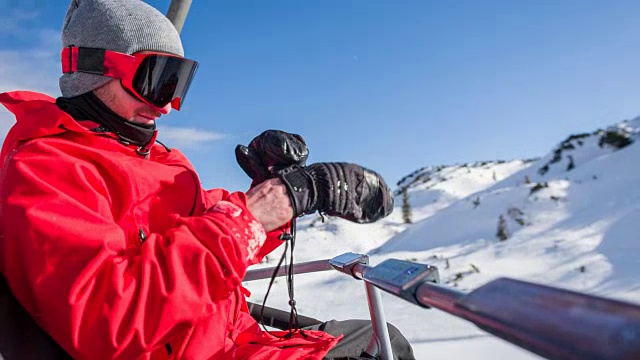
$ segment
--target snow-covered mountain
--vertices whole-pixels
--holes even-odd
[[[295,258],[299,262],[329,258],[348,251],[369,254],[371,263],[376,264],[389,257],[438,265],[442,281],[463,290],[469,290],[502,275],[640,303],[640,151],[640,117],[598,131],[570,136],[540,159],[504,161],[491,161],[421,168],[399,181],[395,192],[396,208],[390,216],[374,224],[360,225],[333,218],[322,220],[314,214],[299,221]],[[401,329],[413,344],[418,359],[525,359],[538,357],[476,329],[473,325],[436,310],[424,310],[383,293],[387,319]],[[296,275],[295,290],[299,313],[322,319],[368,318],[368,311],[363,283],[335,272]],[[279,278],[269,296],[268,305],[287,310],[287,294],[284,278]],[[253,293],[251,301],[261,302],[268,285],[265,280],[245,284]],[[259,266],[274,266],[277,259],[272,258]],[[411,211],[403,213],[403,205],[407,200]],[[410,216],[411,224],[403,221]]]

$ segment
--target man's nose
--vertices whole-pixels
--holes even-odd
[[[161,108],[158,108],[158,110],[161,114],[166,115],[170,113],[172,109],[172,105],[173,104],[169,103],[168,104]]]

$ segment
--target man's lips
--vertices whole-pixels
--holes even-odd
[[[154,121],[160,117],[160,115],[156,115],[141,113],[139,113],[138,116],[149,121],[150,122]]]

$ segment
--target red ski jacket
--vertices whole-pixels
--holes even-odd
[[[246,269],[280,244],[277,231],[268,234],[248,210],[244,193],[230,193],[222,189],[204,190],[193,167],[179,151],[154,144],[147,156],[137,154],[135,146],[123,144],[112,134],[90,131],[98,124],[75,120],[56,106],[53,98],[34,92],[0,93],[0,102],[15,115],[17,121],[5,139],[0,156],[0,268],[17,298],[38,323],[74,358],[103,359],[321,359],[339,339],[323,332],[309,330],[286,339],[263,332],[247,311],[242,282]],[[286,332],[272,332],[281,336]]]

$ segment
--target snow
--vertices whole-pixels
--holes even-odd
[[[611,126],[608,130],[621,131],[636,142],[620,149],[599,143],[602,132],[596,131],[580,137],[570,137],[540,159],[484,162],[422,168],[402,179],[396,192],[396,209],[390,216],[374,224],[362,225],[327,217],[324,223],[315,214],[299,220],[295,256],[296,263],[331,258],[348,251],[370,255],[370,263],[374,265],[390,257],[437,265],[443,283],[467,292],[495,278],[504,276],[640,303],[639,257],[640,208],[640,171],[637,166],[640,155],[639,135],[640,117]],[[412,343],[417,359],[535,359],[539,357],[484,332],[467,322],[440,311],[422,309],[383,292],[386,318],[403,332]],[[321,319],[369,318],[363,283],[333,271],[296,275],[295,294],[299,313]],[[269,294],[268,305],[286,310],[288,298],[284,278],[279,278]],[[253,293],[249,301],[261,302],[268,285],[266,279],[244,283]],[[404,224],[402,218],[402,188],[406,188],[412,211],[412,224]],[[499,215],[505,218],[510,238],[500,242],[496,236]],[[255,267],[275,266],[277,254],[271,256],[270,261]],[[575,166],[569,170],[570,155]]]

